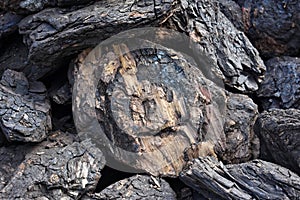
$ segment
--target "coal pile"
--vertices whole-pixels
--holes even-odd
[[[0,199],[179,199],[183,200],[202,199],[300,199],[300,94],[299,89],[300,69],[300,3],[296,0],[277,1],[261,0],[210,0],[81,0],[0,0]]]

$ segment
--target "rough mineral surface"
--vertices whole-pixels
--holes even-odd
[[[221,163],[210,157],[195,159],[188,168],[181,173],[181,180],[204,196],[209,199],[298,199],[300,195],[300,177],[286,168],[280,166],[272,163],[260,160],[254,160],[250,162],[225,166]]]
[[[245,0],[242,8],[245,30],[245,31],[250,38],[254,45],[260,52],[262,56],[271,57],[283,55],[295,56],[299,55],[300,51],[299,47],[300,45],[300,4],[298,0],[277,1],[267,0]]]
[[[221,158],[223,162],[228,163],[238,163],[248,161],[254,159],[258,157],[260,145],[259,144],[259,140],[255,134],[254,135],[253,127],[258,114],[257,106],[248,96],[244,95],[234,94],[230,94],[228,98],[226,103],[227,107],[225,123],[224,127],[226,138],[226,150],[221,153]]]
[[[20,14],[28,14],[33,12],[37,12],[47,7],[60,6],[64,7],[65,6],[73,6],[87,3],[93,0],[0,0],[0,7],[1,9],[13,11]]]
[[[30,144],[20,144],[16,145],[4,146],[0,148],[0,191],[9,182],[11,178],[16,172],[19,166],[25,158],[26,154],[30,152],[34,147]]]
[[[84,197],[83,200],[102,199],[128,199],[133,200],[146,199],[157,200],[155,199],[166,200],[175,200],[176,196],[175,192],[174,192],[166,181],[160,178],[152,177],[144,175],[137,175],[132,177],[119,181],[109,186],[103,190],[99,193],[94,194]]]
[[[213,70],[222,77],[227,85],[241,92],[246,93],[252,92],[258,89],[258,85],[261,81],[265,68],[264,64],[260,57],[258,52],[252,45],[243,32],[237,30],[221,11],[218,1],[194,0],[184,0],[180,2],[180,8],[176,9],[171,17],[166,21],[165,25],[174,29],[185,32],[198,44],[196,48],[205,52],[211,58],[214,65],[215,66]]]
[[[261,140],[263,150],[263,154],[261,156],[263,158],[279,164],[286,167],[299,174],[300,174],[300,148],[299,144],[300,140],[300,110],[294,109],[280,110],[282,109],[273,109],[267,112],[263,112],[259,117],[255,126],[255,131],[259,136]]]
[[[44,85],[40,82],[28,82],[23,73],[10,70],[6,70],[3,75],[0,84],[0,125],[2,132],[6,135],[7,140],[11,141],[34,142],[38,142],[44,139],[47,133],[51,128],[50,109],[50,105],[46,97],[46,90]]]
[[[300,107],[300,59],[297,57],[277,57],[271,59],[266,62],[267,67],[266,76],[265,80],[262,83],[257,93],[262,106],[265,110],[272,108],[295,108],[299,109]]]
[[[107,38],[121,31],[136,27],[141,27],[158,24],[158,19],[165,15],[172,7],[173,1],[141,1],[137,3],[126,1],[108,0],[110,1],[99,1],[89,6],[78,9],[68,9],[58,8],[46,9],[36,14],[27,17],[20,22],[19,28],[20,32],[24,37],[25,42],[29,49],[29,57],[31,61],[46,66],[52,66],[66,57],[75,54],[88,47],[95,46],[102,40]]]
[[[19,15],[17,15],[13,13],[9,12],[0,11],[0,39],[13,33],[17,30],[18,26],[18,23],[23,17]]]
[[[18,198],[27,199],[59,199],[63,198],[70,199],[77,199],[86,192],[89,192],[94,190],[101,175],[100,170],[104,167],[105,161],[100,150],[94,147],[89,141],[77,142],[73,142],[73,138],[66,133],[64,133],[59,136],[52,135],[57,138],[53,139],[50,138],[53,142],[45,142],[41,144],[30,153],[26,155],[26,159],[20,164],[13,177],[0,192],[0,199],[14,199]]]

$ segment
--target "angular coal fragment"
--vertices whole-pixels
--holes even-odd
[[[221,77],[222,77],[226,85],[243,93],[250,93],[255,91],[258,89],[258,85],[262,80],[265,69],[264,63],[260,57],[258,52],[252,45],[244,33],[236,29],[234,26],[221,11],[220,6],[218,1],[192,0],[184,0],[180,2],[180,8],[173,11],[173,13],[164,24],[166,26],[179,31],[187,33],[193,41],[197,43],[196,50],[200,50],[207,54],[212,60],[213,65],[215,66],[212,70]]]
[[[262,0],[245,0],[242,8],[243,16],[245,27],[245,31],[254,45],[259,51],[261,55],[265,57],[284,56],[298,56],[300,52],[300,4],[298,0],[286,0],[282,1]]]
[[[183,182],[194,189],[207,198],[212,199],[281,199],[298,199],[300,195],[300,177],[286,168],[280,166],[272,163],[260,160],[254,160],[250,162],[240,164],[228,165],[224,165],[213,158],[209,157],[196,159],[190,163],[190,166],[182,172],[180,177]]]
[[[61,7],[68,6],[74,6],[78,5],[85,4],[92,1],[93,0],[0,0],[0,8],[4,10],[11,11],[12,11],[19,14],[28,14],[40,11],[48,7],[52,7],[57,6]]]
[[[221,160],[225,163],[239,163],[251,160],[257,158],[259,154],[260,143],[258,137],[254,134],[253,127],[255,122],[258,115],[258,111],[257,106],[252,100],[252,99],[245,95],[235,94],[230,93],[226,103],[227,107],[224,129],[226,137],[226,148],[224,152],[220,153]]]
[[[28,16],[19,23],[19,32],[24,36],[24,40],[29,49],[29,56],[30,60],[37,64],[44,66],[50,66],[54,67],[56,63],[60,62],[70,55],[74,55],[88,47],[94,47],[101,41],[124,30],[136,27],[141,27],[158,25],[162,17],[171,11],[172,6],[176,1],[148,1],[143,3],[143,1],[138,4],[134,4],[128,1],[122,2],[115,0],[109,0],[105,1],[98,1],[91,5],[81,8],[74,9],[60,8],[56,8],[46,9],[36,14]]]
[[[265,80],[261,84],[257,94],[264,110],[272,108],[295,108],[300,109],[300,84],[299,86],[300,78],[300,58],[296,57],[277,57],[271,59],[266,62],[267,67],[266,76]]]
[[[299,147],[300,139],[300,110],[294,109],[289,109],[285,110],[279,109],[271,109],[273,110],[263,112],[259,117],[255,125],[255,130],[261,140],[262,145],[261,156],[262,158],[281,165],[288,168],[296,173],[300,174],[300,145]]]
[[[50,105],[46,97],[46,87],[40,82],[28,82],[23,73],[10,70],[6,70],[4,73],[0,82],[0,126],[8,141],[37,142],[39,142],[46,138],[48,131],[51,130]]]
[[[145,199],[157,199],[166,200],[164,199],[171,200],[176,199],[176,195],[167,182],[161,178],[144,175],[137,175],[132,177],[119,181],[109,186],[100,192],[101,193],[90,194],[82,198],[83,200],[102,199],[128,199],[132,200]]]
[[[94,190],[101,175],[100,170],[104,167],[105,161],[101,151],[88,141],[74,142],[74,136],[64,133],[57,132],[52,134],[50,138],[51,142],[45,142],[40,144],[30,153],[26,155],[26,159],[20,164],[12,179],[8,183],[0,192],[0,199],[13,199],[17,198],[28,199],[42,198],[47,199],[59,199],[63,198],[70,199],[77,199],[85,193],[90,192]]]

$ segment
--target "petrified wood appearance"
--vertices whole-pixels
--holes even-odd
[[[144,40],[138,43],[139,48],[132,47],[131,41],[127,44],[114,42],[112,46],[95,48],[86,58],[77,70],[73,92],[73,102],[74,120],[79,132],[85,137],[93,138],[95,143],[105,149],[106,156],[119,161],[124,165],[156,175],[177,176],[185,163],[184,152],[192,144],[197,143],[196,148],[200,155],[215,155],[214,148],[224,150],[225,135],[223,129],[223,120],[225,96],[224,90],[218,87],[212,82],[205,78],[192,60],[172,50]],[[122,166],[119,162],[114,168]],[[136,49],[131,51],[128,49]]]
[[[275,164],[260,160],[255,160],[246,163],[224,166],[221,162],[217,162],[214,158],[208,157],[206,158],[200,158],[193,161],[188,168],[183,171],[180,176],[181,180],[207,198],[212,199],[238,199],[236,200],[245,199],[298,199],[300,195],[300,177],[294,173],[285,168]]]
[[[157,200],[155,199],[166,200],[176,200],[176,195],[167,182],[161,178],[143,175],[137,175],[132,177],[119,181],[109,186],[103,190],[99,193],[94,194],[86,196],[82,198],[83,200],[112,199],[128,199],[133,200],[146,199]]]
[[[177,176],[187,161],[195,157],[211,155],[218,157],[227,162],[234,163],[256,158],[258,154],[258,141],[253,134],[252,127],[255,121],[257,113],[257,107],[248,96],[230,94],[226,98],[224,89],[219,87],[206,78],[198,67],[209,69],[210,65],[197,67],[195,62],[179,53],[154,43],[144,40],[139,40],[137,49],[131,40],[128,47],[120,41],[112,39],[113,45],[99,46],[88,54],[89,51],[84,52],[77,62],[75,77],[73,107],[75,122],[79,131],[85,137],[89,137],[103,148],[108,148],[104,151],[110,159],[119,161],[113,167],[119,167],[123,165],[132,167],[136,170],[141,170],[156,175]],[[224,123],[226,105],[227,109],[226,123]]]
[[[51,142],[43,142],[30,153],[26,155],[26,159],[20,164],[12,179],[0,190],[0,199],[14,199],[18,198],[27,199],[63,199],[77,199],[86,192],[92,192],[96,187],[98,181],[101,175],[100,171],[104,166],[105,160],[100,150],[96,148],[88,141],[78,142],[74,141],[74,137],[65,133],[61,133],[57,132],[52,134],[50,138]]]
[[[286,167],[299,174],[300,174],[300,145],[299,147],[300,139],[300,110],[292,109],[283,110],[279,109],[272,109],[272,110],[264,112],[260,115],[257,121],[255,126],[255,130],[261,139],[262,147],[263,148],[261,157],[270,161],[281,165]]]
[[[266,76],[265,80],[262,83],[259,90],[258,89],[257,95],[259,99],[264,110],[272,108],[295,108],[300,109],[300,84],[299,86],[300,78],[300,59],[297,57],[277,57],[272,59],[271,59],[266,62],[267,67]]]
[[[50,105],[46,97],[46,87],[40,82],[28,82],[23,73],[10,70],[6,70],[3,75],[0,84],[0,126],[8,141],[39,142],[46,138],[47,131],[51,130]]]
[[[265,0],[246,0],[242,7],[245,31],[254,45],[260,52],[263,56],[270,57],[285,55],[286,56],[298,56],[300,52],[299,50],[300,42],[300,5],[298,0],[279,1]]]
[[[182,31],[189,35],[193,41],[198,43],[197,48],[205,52],[213,61],[213,71],[223,78],[225,83],[232,88],[244,93],[252,92],[258,89],[258,84],[261,82],[265,68],[264,64],[260,57],[258,52],[252,45],[244,33],[238,31],[220,10],[220,7],[218,1],[195,0],[184,0],[179,3],[180,7],[174,10],[170,17],[165,21],[164,25],[176,30]]]
[[[25,42],[29,49],[29,56],[30,60],[43,66],[53,66],[68,56],[73,55],[86,48],[96,46],[100,41],[120,32],[131,28],[157,25],[168,12],[170,12],[175,1],[140,1],[136,3],[129,1],[108,0],[106,1],[99,1],[89,6],[78,9],[68,9],[58,8],[46,9],[36,14],[29,16],[21,21],[19,28],[20,33],[24,36]]]

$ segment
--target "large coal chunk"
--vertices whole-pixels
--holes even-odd
[[[295,108],[300,109],[300,84],[299,86],[300,78],[300,59],[296,57],[277,57],[271,59],[266,62],[267,68],[266,75],[265,79],[260,86],[260,88],[257,93],[262,106],[265,110],[272,108]]]
[[[226,163],[239,163],[251,160],[258,157],[259,151],[260,146],[258,137],[254,134],[253,127],[256,119],[258,115],[258,109],[256,104],[252,100],[252,99],[245,95],[235,94],[230,94],[226,102],[227,108],[224,129],[226,137],[226,146],[225,151],[220,154],[222,161]]]
[[[238,30],[234,26],[221,11],[218,1],[192,0],[183,0],[180,4],[180,8],[174,11],[173,15],[165,22],[165,26],[181,31],[186,32],[198,45],[196,48],[206,53],[211,58],[214,65],[213,71],[224,79],[225,84],[234,89],[244,93],[250,93],[258,89],[258,85],[262,80],[263,74],[265,70],[265,66],[256,49],[252,45],[244,33]]]
[[[261,157],[286,167],[300,174],[300,149],[299,145],[300,139],[300,110],[294,109],[280,110],[282,109],[273,109],[267,112],[263,112],[259,117],[255,126],[255,130],[261,139],[262,147],[262,153]]]
[[[28,14],[40,11],[45,8],[48,7],[52,7],[57,6],[61,7],[68,6],[74,6],[82,4],[85,4],[92,1],[92,0],[42,0],[0,0],[0,8],[4,10],[11,11],[12,11],[19,14]]]
[[[6,70],[3,75],[0,84],[0,126],[8,141],[37,142],[41,141],[47,136],[47,132],[51,130],[50,105],[46,97],[46,90],[44,85],[40,82],[28,82],[23,73],[10,70]]]
[[[145,199],[149,199],[154,200],[158,199],[165,200],[165,199],[170,200],[176,200],[176,195],[169,185],[166,181],[160,178],[150,176],[142,175],[137,175],[132,177],[119,181],[109,186],[103,190],[99,193],[94,194],[84,197],[83,200],[102,199],[128,199],[132,200]]]
[[[268,162],[260,160],[254,160],[250,162],[240,164],[228,165],[226,166],[210,157],[196,159],[190,163],[190,166],[181,173],[181,180],[207,198],[212,199],[238,199],[236,200],[245,199],[298,199],[300,195],[300,177],[287,169],[278,165]]]
[[[171,10],[174,1],[144,1],[134,4],[128,1],[122,2],[114,0],[112,1],[99,1],[89,6],[83,8],[77,9],[58,8],[46,9],[36,14],[29,16],[21,21],[19,25],[19,31],[24,36],[24,40],[29,49],[29,59],[35,63],[44,66],[54,66],[67,57],[75,54],[88,47],[96,46],[100,41],[120,32],[131,28],[158,25],[162,17]]]
[[[18,198],[25,199],[63,199],[77,199],[86,192],[91,192],[96,188],[98,180],[101,177],[100,170],[104,167],[105,161],[101,151],[88,141],[76,142],[73,136],[66,133],[55,132],[50,138],[50,142],[45,142],[38,145],[33,151],[26,155],[26,159],[21,163],[11,179],[0,192],[0,199],[14,199]]]
[[[298,56],[300,52],[300,4],[298,0],[279,1],[265,0],[245,0],[242,8],[245,30],[245,31],[254,45],[260,52],[262,56],[269,57],[280,56],[285,55],[294,56]]]

